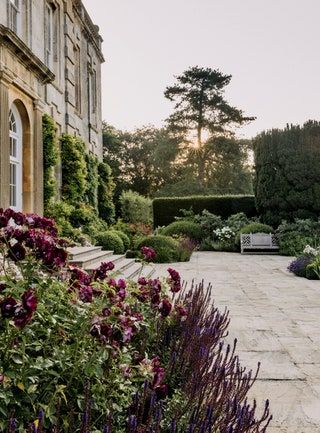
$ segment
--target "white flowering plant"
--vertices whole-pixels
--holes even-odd
[[[233,240],[235,236],[235,232],[228,226],[225,226],[220,229],[221,228],[219,228],[213,231],[213,233],[216,239],[220,242],[229,242]]]

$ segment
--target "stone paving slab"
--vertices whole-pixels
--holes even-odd
[[[231,321],[227,340],[231,342],[234,338],[238,339],[238,354],[243,365],[253,369],[261,362],[259,378],[251,390],[251,397],[256,398],[262,409],[265,399],[269,399],[274,418],[267,433],[320,433],[320,282],[303,279],[288,273],[286,270],[291,258],[272,255],[242,255],[233,253],[199,252],[192,255],[190,263],[169,264],[181,273],[184,280],[190,283],[193,279],[197,282],[203,281],[212,283],[215,303],[220,309],[229,308]],[[157,265],[158,276],[166,275],[167,265]]]

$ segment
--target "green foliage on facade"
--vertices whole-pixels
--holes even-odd
[[[263,221],[274,226],[278,225],[283,220],[291,221],[295,218],[316,218],[320,212],[320,122],[310,121],[301,126],[288,126],[283,130],[276,129],[259,134],[254,141],[256,171],[255,190],[258,210],[262,217]]]
[[[54,121],[48,114],[44,114],[42,121],[43,141],[43,178],[44,200],[44,209],[46,209],[50,203],[54,198],[56,194],[56,188],[55,167],[58,161],[58,150],[57,129]]]
[[[99,181],[98,166],[99,162],[96,156],[88,153],[86,153],[85,158],[87,169],[86,188],[85,195],[85,199],[88,204],[97,211],[98,209],[98,191]]]
[[[84,198],[86,191],[87,182],[86,182],[88,170],[87,171],[85,144],[79,139],[64,133],[60,139],[61,147],[62,179],[61,193],[62,199],[71,204],[76,204],[84,201]]]
[[[111,224],[114,222],[115,212],[115,207],[113,201],[113,193],[115,186],[112,176],[112,171],[108,164],[101,162],[98,165],[98,202],[98,214],[100,218],[109,224]]]
[[[157,198],[153,200],[153,204],[154,226],[166,226],[174,221],[178,217],[182,216],[181,210],[187,210],[192,209],[195,214],[201,214],[203,210],[206,210],[213,214],[226,218],[234,214],[241,212],[245,213],[249,217],[256,216],[255,200],[254,196],[238,195],[240,196],[225,195],[227,196],[203,196],[177,197]]]

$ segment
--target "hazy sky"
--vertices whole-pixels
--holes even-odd
[[[226,93],[230,102],[250,115],[256,116],[258,120],[238,131],[241,136],[251,136],[264,129],[283,126],[287,123],[301,123],[309,119],[320,119],[320,0],[83,0],[91,17],[99,26],[104,39],[103,50],[106,60],[103,69],[102,87],[103,93],[103,119],[119,128],[129,129],[151,123],[159,127],[171,111],[171,105],[163,96],[164,88],[173,82],[173,76],[181,73],[190,66],[199,66],[217,68],[233,77]]]

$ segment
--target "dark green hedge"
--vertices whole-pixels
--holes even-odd
[[[320,213],[320,122],[310,121],[301,126],[289,126],[283,130],[276,129],[262,133],[254,139],[256,173],[255,190],[258,210],[264,222],[275,227],[280,224],[282,220],[292,221],[296,218],[303,219],[309,218],[317,219]]]
[[[162,226],[166,226],[175,221],[175,217],[181,217],[182,215],[180,211],[183,209],[188,210],[191,208],[195,214],[201,214],[203,210],[207,210],[211,213],[227,218],[232,215],[241,212],[245,213],[249,218],[257,215],[254,196],[227,195],[225,196],[199,196],[181,197],[157,198],[153,200],[154,227]]]

